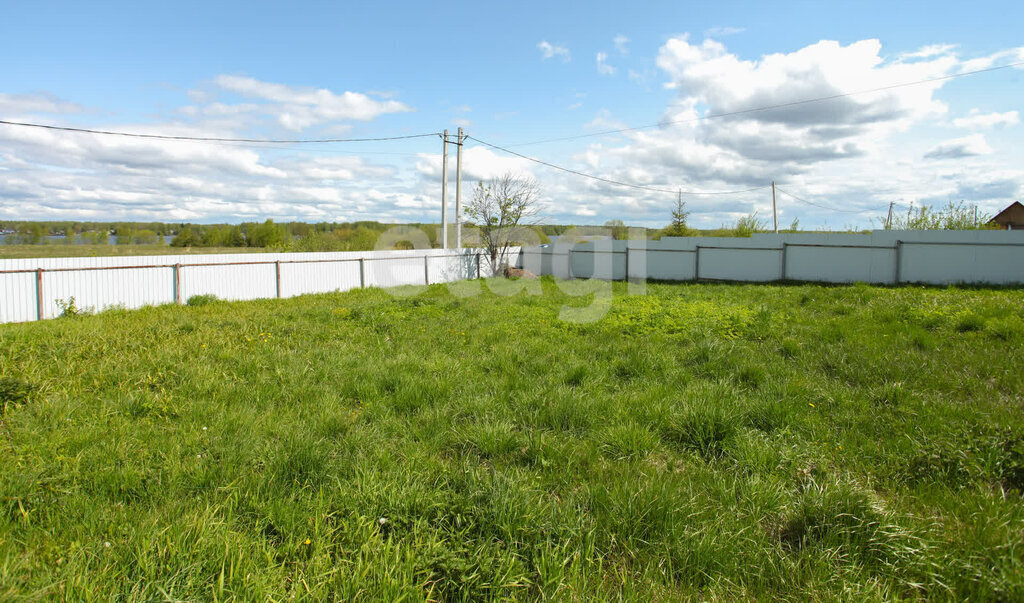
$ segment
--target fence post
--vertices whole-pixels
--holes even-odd
[[[44,316],[43,291],[43,284],[42,280],[43,268],[37,268],[36,273],[36,284],[37,320],[42,320]]]
[[[360,257],[358,261],[359,265],[360,288],[365,288],[365,265],[364,258]]]
[[[481,254],[478,252],[476,255],[476,278],[482,278],[480,265],[481,267]]]
[[[781,267],[780,280],[786,280],[786,267],[787,253],[787,243],[782,241],[781,258]]]
[[[700,245],[696,245],[694,255],[694,281],[699,281],[699,273],[700,261],[699,263],[700,255]]]
[[[628,282],[629,280],[629,267],[630,249],[629,244],[627,239],[625,250],[625,269],[624,280]]]
[[[281,264],[279,259],[275,263],[275,271],[276,293],[276,297],[281,299]]]
[[[901,279],[901,251],[902,241],[898,239],[895,243],[895,256],[894,279],[894,284],[899,286]]]
[[[182,303],[181,295],[180,274],[181,264],[179,262],[173,266],[173,289],[174,303],[178,304]]]
[[[568,279],[574,279],[573,273],[572,264],[572,248],[570,247],[567,251],[567,271]]]
[[[429,278],[429,255],[424,255],[424,272],[425,284],[429,286],[430,283]]]

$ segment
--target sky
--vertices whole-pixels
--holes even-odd
[[[778,225],[815,229],[877,228],[889,209],[964,201],[992,214],[1024,195],[1024,64],[1024,42],[1024,2],[457,2],[21,2],[2,0],[0,15],[0,120],[147,134],[254,139],[376,138],[432,134],[392,141],[300,144],[227,143],[126,138],[0,124],[0,219],[199,222],[286,221],[440,221],[442,130],[464,127],[463,192],[467,200],[477,183],[510,172],[539,182],[542,220],[547,223],[665,225],[679,197],[686,202],[692,226],[712,229],[754,212],[771,226],[773,181],[777,182]],[[455,205],[455,145],[449,145],[449,216]],[[604,180],[587,178],[507,153],[497,147]]]

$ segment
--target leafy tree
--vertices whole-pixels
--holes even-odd
[[[175,247],[189,247],[201,245],[202,240],[199,234],[194,231],[192,227],[184,227],[179,230],[177,234],[171,241],[171,245]]]
[[[346,238],[350,231],[339,229],[332,232],[317,231],[313,230],[309,231],[295,242],[295,247],[296,251],[313,252],[344,251],[347,247]]]
[[[623,240],[627,238],[628,234],[628,230],[623,221],[621,220],[610,220],[605,222],[604,226],[611,229],[612,238],[616,240]]]
[[[274,223],[272,219],[268,219],[265,223],[251,226],[246,233],[249,247],[284,247],[288,243],[289,235],[285,228]]]
[[[27,244],[37,244],[42,243],[47,231],[42,224],[27,224],[23,229],[21,234],[20,241]]]
[[[116,228],[115,233],[117,245],[127,245],[132,243],[133,239],[133,230],[130,226],[124,225]]]
[[[373,250],[380,233],[364,226],[357,226],[352,232],[348,240],[348,250],[354,251]]]
[[[207,229],[202,236],[202,246],[229,247],[242,247],[246,246],[246,240],[239,226],[225,225],[218,225]]]
[[[153,244],[157,244],[160,240],[157,234],[153,230],[147,229],[142,229],[133,232],[132,241],[136,244],[145,244],[149,245]]]

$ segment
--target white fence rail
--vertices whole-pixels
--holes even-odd
[[[550,274],[563,278],[687,280],[711,280],[761,282],[784,280],[842,283],[863,282],[882,284],[918,283],[929,284],[975,283],[980,284],[1024,284],[1024,231],[882,231],[865,234],[799,233],[757,234],[750,238],[694,237],[674,237],[653,241],[605,241],[523,248],[521,261],[524,267],[538,274]]]
[[[421,285],[475,278],[490,274],[489,257],[478,249],[352,252],[229,254],[65,258],[0,259],[0,323],[36,320],[58,316],[61,311],[58,301],[74,297],[77,307],[99,310],[111,307],[137,308],[146,305],[184,302],[194,295],[211,294],[223,299],[238,300],[284,297],[373,286]],[[513,262],[518,253],[517,248],[510,251]]]

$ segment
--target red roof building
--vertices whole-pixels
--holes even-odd
[[[991,224],[998,224],[1002,229],[1011,230],[1024,230],[1024,206],[1018,200],[1000,212],[988,222]]]

